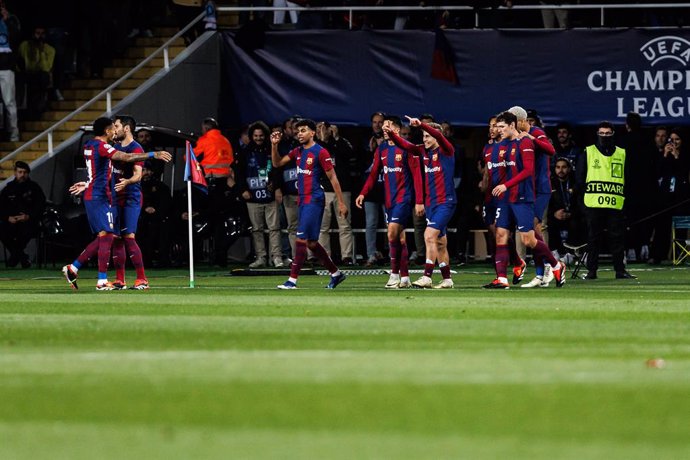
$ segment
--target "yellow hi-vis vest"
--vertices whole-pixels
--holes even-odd
[[[603,208],[621,210],[624,204],[624,174],[626,153],[624,149],[617,146],[612,156],[606,156],[601,153],[594,144],[586,148],[587,164],[586,186],[584,196],[584,205],[590,208]]]

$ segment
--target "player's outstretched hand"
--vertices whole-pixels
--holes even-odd
[[[362,209],[363,205],[364,197],[364,195],[358,195],[356,198],[355,203],[358,208]]]
[[[282,134],[278,132],[273,132],[272,134],[271,132],[270,139],[272,144],[275,145],[279,144],[282,138]]]
[[[171,161],[172,160],[172,156],[169,152],[165,151],[155,151],[154,154],[154,158],[161,160],[167,163]]]
[[[418,127],[421,126],[421,122],[418,118],[414,118],[406,115],[404,116],[408,119],[410,126],[414,127]]]
[[[506,192],[507,188],[504,184],[498,184],[492,191],[492,195],[498,197],[504,193]]]
[[[87,182],[78,182],[70,186],[69,190],[70,194],[75,195],[75,196],[80,194],[85,190],[87,186]]]
[[[128,184],[129,186],[129,182],[127,179],[123,178],[121,178],[115,186],[115,191],[118,192],[122,191]]]

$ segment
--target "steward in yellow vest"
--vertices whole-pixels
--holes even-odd
[[[625,235],[625,218],[622,211],[625,200],[625,172],[626,154],[625,150],[615,145],[613,124],[607,122],[601,122],[598,127],[596,143],[587,147],[578,160],[577,171],[578,185],[582,189],[588,227],[587,268],[588,272],[584,279],[589,280],[597,279],[597,274],[601,239],[606,235],[612,256],[617,279],[631,279],[636,278],[626,271],[624,261]]]

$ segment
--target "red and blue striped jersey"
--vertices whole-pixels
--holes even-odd
[[[505,184],[508,190],[508,199],[510,203],[533,203],[535,199],[534,160],[534,142],[526,137],[521,139],[510,140],[507,154],[506,165],[506,180]]]
[[[296,162],[298,178],[298,191],[299,195],[298,202],[301,204],[306,204],[325,201],[325,193],[320,184],[321,177],[328,171],[334,168],[329,152],[320,145],[316,143],[308,149],[301,146],[294,149],[288,154],[290,158]]]
[[[540,128],[536,126],[532,126],[529,131],[530,135],[535,136],[533,141],[535,148],[535,185],[537,194],[550,194],[552,189],[550,179],[550,157],[555,154],[555,148],[544,131]]]
[[[109,144],[97,139],[92,139],[85,143],[83,151],[88,176],[87,187],[84,192],[84,200],[106,200],[112,205],[113,190],[111,182],[111,158],[117,150]]]
[[[375,151],[371,170],[360,194],[365,196],[373,189],[378,179],[379,172],[383,169],[385,197],[385,207],[390,208],[397,204],[412,202],[414,191],[415,197],[415,204],[423,204],[423,188],[420,168],[418,158],[399,147],[383,141]]]
[[[112,161],[112,180],[113,188],[121,178],[128,179],[134,175],[134,165],[143,167],[143,162],[135,162],[135,163],[119,161]],[[123,204],[128,199],[132,199],[138,202],[142,202],[141,183],[137,182],[129,185],[119,192],[117,192],[117,199],[119,204]],[[144,153],[143,147],[135,141],[133,141],[126,146],[117,143],[114,148],[119,151],[132,154],[137,154]]]
[[[411,143],[392,132],[388,134],[394,142],[409,152],[420,157],[424,166],[425,180],[425,206],[429,207],[445,203],[456,203],[457,200],[453,178],[455,170],[455,151],[452,145],[441,132],[422,122],[421,128],[428,133],[438,141],[439,147],[435,149],[426,150],[423,144],[417,145]]]
[[[492,201],[492,199],[501,201],[505,199],[505,195],[493,198],[492,191],[496,186],[506,182],[507,172],[507,157],[509,153],[510,145],[511,141],[503,140],[502,141],[489,143],[484,148],[484,162],[488,172],[489,178],[489,184],[486,191],[485,202],[488,203]]]

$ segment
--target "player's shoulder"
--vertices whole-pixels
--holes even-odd
[[[534,150],[534,144],[533,140],[527,137],[523,137],[525,138],[520,139],[518,143],[522,151],[529,150]]]
[[[530,132],[528,133],[537,138],[542,136],[546,136],[546,134],[544,130],[540,127],[536,126],[532,126],[529,131]]]
[[[142,146],[136,141],[132,141],[129,145],[129,149],[130,153],[144,153],[144,150]]]

